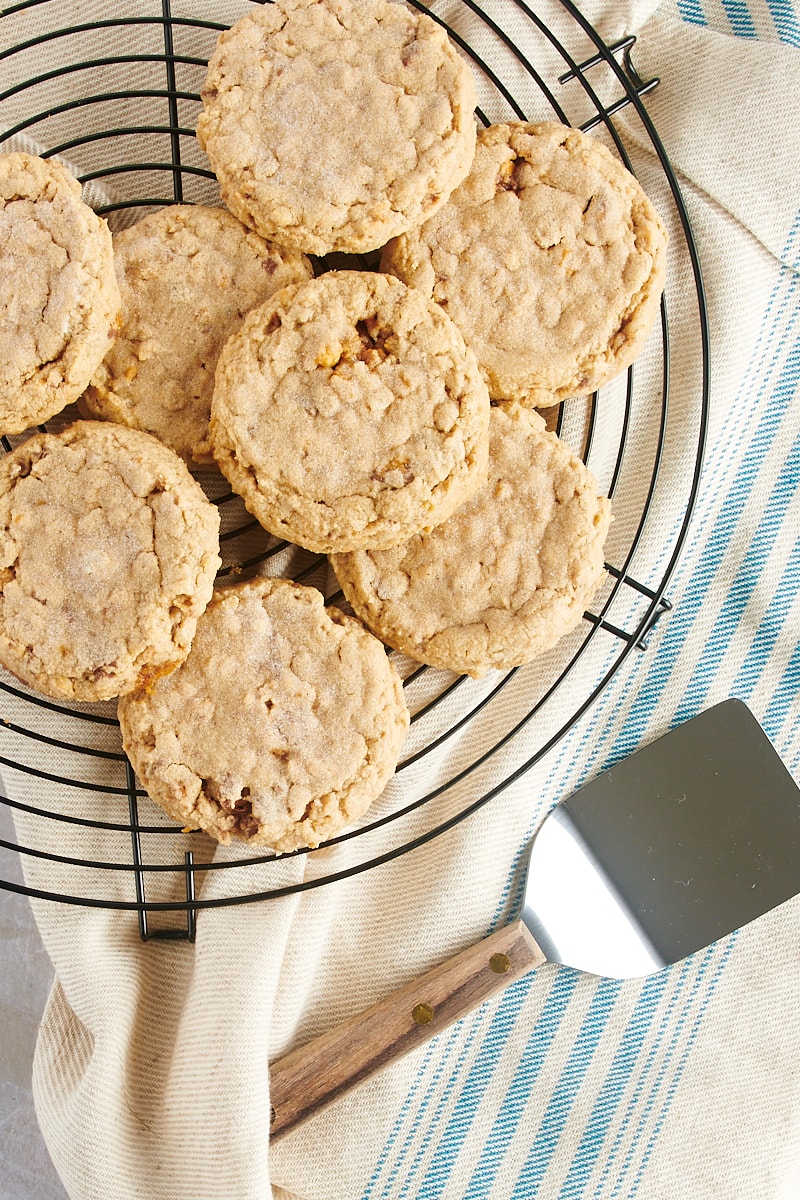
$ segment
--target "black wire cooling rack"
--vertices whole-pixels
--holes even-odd
[[[123,753],[113,705],[61,705],[37,696],[0,671],[0,888],[40,900],[136,912],[141,938],[194,938],[198,910],[283,896],[377,867],[448,831],[522,776],[556,746],[671,606],[665,593],[684,544],[698,489],[708,407],[708,332],[699,264],[686,209],[673,169],[641,98],[659,82],[640,78],[632,62],[633,36],[608,46],[568,0],[536,4],[515,0],[437,0],[422,8],[440,22],[470,61],[479,88],[479,120],[557,119],[597,134],[636,172],[671,228],[669,278],[660,320],[640,361],[621,378],[587,400],[570,400],[557,409],[555,427],[592,468],[616,513],[608,548],[608,580],[581,627],[533,665],[475,680],[421,667],[395,656],[413,716],[408,745],[393,782],[363,821],[315,851],[284,857],[211,847],[201,834],[176,829],[142,791]],[[118,230],[164,204],[217,201],[216,182],[193,136],[206,61],[219,33],[248,8],[245,0],[199,5],[163,0],[28,0],[0,9],[0,151],[19,149],[61,158],[79,175],[87,201]],[[314,583],[339,600],[322,559],[277,541],[261,530],[217,476],[200,477],[222,516],[223,574],[265,570]],[[672,331],[666,318],[677,296],[680,319]]]

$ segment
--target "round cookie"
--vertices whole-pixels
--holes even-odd
[[[239,218],[265,236],[318,256],[333,251],[363,252],[381,247],[389,238],[427,219],[466,175],[474,153],[476,92],[470,69],[432,18],[390,0],[280,0],[255,8],[221,36],[209,63],[196,134],[220,183],[223,201]]]
[[[79,397],[108,349],[117,325],[120,300],[113,264],[112,239],[106,224],[81,199],[81,185],[62,164],[24,153],[0,154],[0,434],[16,434],[48,419]]]
[[[122,322],[119,336],[92,377],[91,384],[80,403],[84,413],[151,432],[187,461],[202,465],[213,463],[208,427],[216,361],[221,348],[247,312],[284,286],[312,277],[312,267],[303,254],[267,242],[222,208],[176,204],[154,213],[114,237],[114,259],[122,300]]]
[[[532,410],[513,404],[492,409],[489,478],[485,486],[446,523],[396,549],[331,556],[332,567],[354,612],[381,640],[419,661],[477,677],[490,668],[505,669],[524,664],[552,646],[580,622],[586,606],[604,576],[603,548],[610,521],[610,502],[597,494],[597,483],[584,465]]]
[[[438,306],[394,278],[370,272],[329,272],[310,282],[287,288],[250,313],[220,354],[212,403],[211,436],[218,465],[251,512],[268,531],[318,553],[394,545],[444,520],[482,484],[487,471],[489,398],[474,359],[454,325]]]
[[[283,852],[320,843],[363,814],[393,775],[409,721],[401,683],[381,644],[354,619],[326,606],[320,592],[285,580],[262,578],[218,589],[200,621],[189,658],[170,676],[118,702],[124,748],[149,795],[180,823],[202,828],[223,843],[238,838]]]
[[[581,131],[554,123],[530,124],[519,122],[491,126],[480,133],[471,172],[443,209],[421,227],[391,241],[382,252],[381,267],[435,298],[447,311],[475,353],[492,397],[546,408],[574,395],[588,395],[629,366],[640,352],[657,315],[664,283],[667,235],[655,209],[636,179],[601,143]]]
[[[198,617],[210,599],[217,569],[219,516],[178,456],[146,433],[100,422],[78,421],[59,434],[35,434],[0,461],[0,663],[28,685],[48,695],[84,701],[109,699],[170,671],[187,655]]]

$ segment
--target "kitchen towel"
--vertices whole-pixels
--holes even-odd
[[[356,862],[359,843],[270,865],[270,885],[288,893],[267,902],[201,910],[195,943],[141,941],[134,915],[116,910],[31,902],[57,978],[42,1020],[32,1075],[38,1118],[50,1154],[71,1200],[455,1200],[592,1197],[787,1199],[800,1187],[800,961],[797,901],[650,980],[619,983],[546,966],[271,1147],[267,1062],[496,928],[513,910],[524,846],[546,811],[588,777],[676,723],[730,694],[747,700],[794,775],[800,776],[800,438],[798,265],[800,240],[800,78],[796,13],[792,4],[593,2],[581,9],[608,44],[635,33],[632,62],[642,79],[660,78],[643,100],[673,164],[697,242],[708,304],[712,393],[706,453],[694,518],[668,592],[672,608],[584,714],[539,762],[450,832],[377,868],[303,891],[292,889]],[[672,341],[670,397],[687,430],[671,434],[655,498],[657,535],[641,552],[659,570],[674,539],[693,463],[699,395],[697,299],[674,208],[665,192],[674,250],[668,304]],[[497,34],[461,0],[436,0],[430,9],[500,74],[528,117],[550,116],[539,89],[505,42],[549,71],[552,62],[524,7],[508,0],[483,3]],[[144,0],[61,3],[12,7],[0,14],[0,52],[49,28],[163,12]],[[449,773],[507,730],[525,693],[524,675],[443,753],[405,771],[402,788],[432,789],[427,771]],[[613,118],[627,155],[648,190],[663,190],[662,171],[643,123],[628,106]],[[62,827],[61,854],[111,862],[130,854],[128,834]],[[64,150],[96,204],[115,199],[99,139]],[[592,47],[573,15],[551,0],[528,6],[582,59]],[[239,866],[202,877],[203,899],[263,887],[262,867]],[[524,764],[535,722],[493,756],[480,779],[486,789]],[[37,73],[57,72],[76,43],[55,38],[30,49]],[[174,3],[173,14],[230,23],[248,6],[228,1],[210,6]],[[161,99],[120,96],[120,113],[151,129]],[[102,54],[86,32],[86,58],[118,60],[126,26],[109,24]],[[24,866],[31,886],[59,891],[59,864],[30,860]],[[0,121],[9,130],[27,101],[4,72]],[[138,65],[110,63],[107,87],[123,93],[141,88]],[[175,25],[187,58],[206,56],[216,34]],[[20,843],[54,838],[34,814],[15,816]],[[42,713],[42,727],[54,742],[73,740],[71,717]],[[92,817],[124,822],[118,795],[92,797]],[[586,71],[604,104],[621,92],[613,71]],[[486,117],[511,115],[476,65]],[[181,879],[148,876],[148,895],[179,900]],[[74,111],[66,132],[55,113],[47,121],[48,146],[76,136]],[[53,73],[47,101],[54,108],[78,83]],[[71,771],[71,754],[52,744],[46,761],[55,776]],[[146,54],[162,35],[157,27],[136,27],[135,54]],[[69,788],[55,799],[74,815],[87,813],[85,794]],[[612,640],[597,642],[591,664],[599,676],[616,653]],[[109,900],[128,893],[129,882],[109,871],[100,886]],[[234,860],[242,853],[197,839],[197,855]],[[443,727],[460,716],[457,693],[436,708]],[[639,371],[660,380],[658,347],[650,346]],[[580,93],[564,103],[575,121],[592,115]],[[409,838],[428,828],[429,806],[406,821]],[[206,199],[207,179],[188,175],[187,199]],[[7,696],[2,716],[25,721],[25,702]],[[35,148],[42,131],[31,126],[7,144]],[[202,68],[188,65],[176,85],[195,92]],[[111,723],[97,736],[100,752],[118,751]],[[140,133],[133,157],[147,165],[149,132]],[[164,184],[144,169],[136,187]],[[85,886],[97,889],[97,867],[88,865]],[[579,698],[568,686],[562,700],[568,712]],[[187,124],[196,110],[187,99],[179,115]],[[86,768],[105,781],[104,758]],[[199,151],[187,150],[186,164],[204,165]],[[620,538],[628,520],[620,495]],[[380,812],[398,802],[391,787]],[[177,851],[161,839],[165,862]]]

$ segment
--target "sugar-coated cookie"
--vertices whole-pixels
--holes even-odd
[[[381,267],[438,300],[474,350],[493,400],[513,400],[544,408],[572,396],[589,394],[628,367],[640,353],[656,317],[664,284],[667,236],[659,215],[634,176],[596,138],[557,123],[515,123],[493,125],[480,133],[471,173],[440,211],[420,227],[393,240],[382,250]]]
[[[437,305],[394,278],[373,272],[327,272],[311,282],[286,288],[249,314],[220,354],[212,404],[211,439],[220,469],[262,525],[274,534],[318,553],[395,544],[446,519],[486,479],[490,399],[474,358],[453,323]]]
[[[223,201],[238,217],[266,237],[313,254],[369,251],[432,215],[468,171],[475,148],[475,87],[468,65],[453,48],[442,28],[427,15],[388,0],[278,0],[255,8],[221,36],[209,63],[196,133],[220,182]]]
[[[530,661],[576,627],[604,575],[603,549],[610,521],[610,507],[587,468],[555,434],[546,431],[543,419],[531,410],[514,403],[492,408],[489,482],[444,524],[394,549],[331,556],[331,564],[356,615],[386,643],[423,663],[477,676],[490,668],[507,669]]]
[[[400,679],[380,643],[354,619],[326,606],[320,591],[284,580],[263,578],[218,589],[199,623],[190,655],[175,672],[146,689],[121,698],[118,707],[124,747],[148,794],[181,824],[200,827],[222,842],[237,838],[282,852],[317,845],[363,814],[393,775],[409,721]]]
[[[0,155],[0,434],[17,434],[49,418],[77,399],[109,348],[117,326],[120,298],[113,265],[112,240],[107,226],[81,198],[81,185],[62,164],[21,152]]]
[[[210,598],[220,559],[218,553],[219,516],[180,458],[147,433],[101,422],[77,421],[59,434],[35,434],[0,461],[0,663],[26,684],[50,696],[86,701],[109,699],[172,670],[188,653],[198,617]]]
[[[306,256],[265,241],[222,208],[197,205],[173,205],[151,214],[114,237],[114,260],[122,299],[121,332],[94,375],[80,405],[88,415],[112,420],[152,433],[192,464],[213,464],[208,428],[216,362],[220,349],[248,311],[285,285],[310,278],[313,272]]]

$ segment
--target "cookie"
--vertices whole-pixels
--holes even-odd
[[[25,683],[49,696],[85,701],[110,699],[173,669],[188,653],[197,620],[210,598],[217,569],[219,516],[179,457],[146,433],[100,422],[78,421],[59,434],[35,434],[0,461],[0,663]]]
[[[0,434],[18,434],[58,413],[81,394],[108,349],[117,324],[121,301],[114,272],[111,235],[105,223],[81,200],[81,186],[62,164],[24,153],[0,154]]]
[[[636,179],[601,143],[581,131],[554,123],[530,124],[519,122],[491,126],[479,134],[472,171],[444,208],[421,227],[392,240],[382,251],[381,267],[435,298],[447,311],[475,353],[493,400],[515,400],[530,406],[548,407],[572,396],[588,395],[628,367],[641,351],[657,315],[664,283],[667,236],[658,214]]]
[[[265,236],[318,256],[332,251],[363,252],[381,247],[389,238],[426,220],[466,175],[474,153],[476,92],[470,69],[432,18],[390,0],[280,0],[254,9],[221,36],[211,59],[202,93],[203,106],[196,134],[220,183],[223,201],[241,220]]]
[[[604,577],[603,548],[610,521],[610,507],[587,468],[532,410],[514,404],[492,408],[489,478],[485,486],[447,522],[395,549],[331,556],[331,565],[356,615],[383,641],[420,662],[478,677],[489,668],[506,669],[527,663],[579,624],[587,604]]]
[[[114,237],[115,266],[122,299],[121,332],[95,373],[80,405],[84,414],[114,421],[152,433],[189,462],[201,465],[213,464],[208,428],[215,367],[220,349],[248,311],[285,285],[310,278],[313,269],[305,256],[263,240],[224,209],[177,204],[151,214]]]
[[[326,605],[319,591],[281,579],[262,578],[218,589],[199,623],[191,653],[177,670],[148,689],[120,698],[119,713],[124,748],[149,795],[181,824],[200,827],[224,844],[235,838],[283,852],[319,844],[362,815],[393,775],[409,721],[401,683],[382,646],[359,622]]]
[[[254,516],[270,532],[318,553],[394,545],[444,520],[482,484],[487,471],[489,398],[474,358],[454,325],[437,305],[395,279],[373,272],[329,272],[310,282],[285,289],[249,314],[220,354],[212,403],[211,436],[219,467]]]

